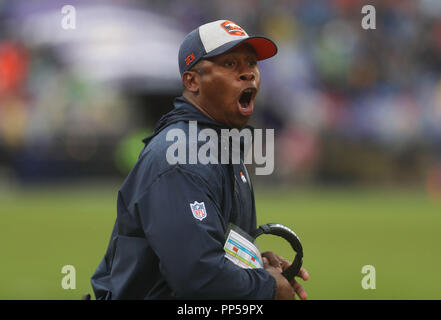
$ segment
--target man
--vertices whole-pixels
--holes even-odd
[[[256,228],[256,216],[253,190],[243,162],[239,164],[209,164],[181,162],[170,164],[169,149],[175,142],[171,133],[182,132],[189,137],[189,121],[197,121],[197,133],[208,128],[216,130],[245,127],[254,109],[254,101],[260,86],[260,74],[256,61],[268,58],[276,54],[277,48],[271,40],[263,37],[249,37],[241,27],[228,20],[220,20],[203,25],[189,33],[181,45],[179,53],[179,64],[183,87],[183,95],[174,101],[175,109],[161,118],[153,135],[143,141],[146,145],[137,163],[128,176],[118,194],[117,217],[106,254],[91,280],[94,291],[97,299],[173,299],[177,298],[216,299],[294,299],[296,293],[305,300],[306,294],[296,280],[290,284],[280,273],[291,264],[272,252],[263,253],[263,268],[242,268],[226,258],[224,248],[227,231],[231,223],[248,233]],[[185,155],[184,160],[189,159],[190,144],[202,144],[198,141],[185,141],[179,144]],[[302,268],[299,274],[306,281],[310,275]]]

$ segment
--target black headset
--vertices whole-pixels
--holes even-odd
[[[291,246],[296,253],[295,257],[291,266],[282,273],[285,278],[289,281],[293,280],[300,270],[303,262],[303,250],[302,245],[299,238],[294,231],[287,227],[281,224],[277,223],[267,223],[269,224],[262,225],[257,229],[250,234],[254,239],[264,234],[270,234],[282,237],[289,242]]]

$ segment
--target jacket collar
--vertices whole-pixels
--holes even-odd
[[[178,96],[180,97],[175,98],[173,103],[174,109],[168,113],[162,116],[158,122],[152,135],[142,140],[146,144],[155,136],[161,131],[168,126],[174,123],[181,121],[196,121],[200,124],[208,125],[212,127],[217,130],[224,129],[232,129],[227,126],[223,124],[217,122],[209,118],[205,115],[186,99],[182,96]],[[253,132],[254,128],[248,125],[245,127],[248,128]]]

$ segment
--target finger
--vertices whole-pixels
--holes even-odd
[[[307,299],[307,294],[305,290],[299,283],[295,281],[293,285],[293,288],[295,292],[296,292],[300,299],[305,300]]]
[[[299,271],[297,275],[297,276],[301,278],[305,281],[307,281],[309,278],[309,274],[307,270],[302,267]]]
[[[280,259],[281,266],[283,270],[283,271],[290,267],[291,265],[291,263],[287,260],[282,257],[279,256],[279,261]]]
[[[280,270],[281,273],[283,271],[281,265],[281,263],[278,257],[272,252],[266,252],[262,255],[264,255],[264,257],[268,259],[270,265]]]
[[[268,267],[269,263],[267,258],[265,257],[263,257],[262,260],[264,267],[264,268]]]
[[[280,261],[277,255],[274,253],[270,251],[267,251],[263,253],[262,256],[266,257],[269,261],[269,263],[275,267],[279,266],[280,265]]]

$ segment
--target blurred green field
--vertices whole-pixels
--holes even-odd
[[[310,273],[310,280],[304,283],[310,299],[441,299],[440,287],[441,283],[441,203],[429,199],[423,190],[397,190],[376,188],[327,189],[313,188],[280,188],[268,190],[259,189],[256,194],[259,224],[270,222],[279,222],[291,227],[301,238],[304,248],[304,265]],[[1,254],[0,299],[80,299],[83,293],[92,292],[89,279],[104,254],[115,217],[115,205],[118,185],[110,183],[84,186],[33,188],[6,190],[0,190],[1,230],[0,234]],[[283,239],[267,235],[257,239],[261,251],[272,250],[288,258],[294,255]],[[362,276],[361,270],[364,265],[373,265],[376,270],[376,290],[364,290],[361,285]],[[76,290],[64,290],[61,286],[63,275],[60,271],[64,265],[73,265],[76,269]]]

